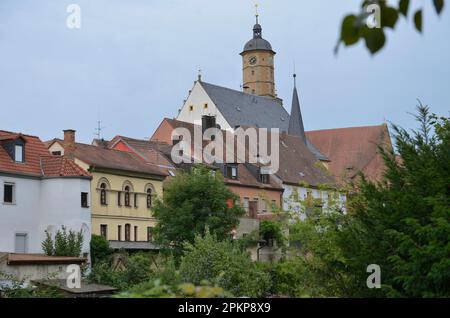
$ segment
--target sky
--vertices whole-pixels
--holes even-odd
[[[250,0],[23,0],[1,0],[0,5],[0,129],[38,135],[43,141],[62,136],[62,129],[77,129],[77,141],[88,143],[94,138],[98,119],[102,122],[102,138],[109,139],[118,134],[141,139],[150,137],[164,117],[175,118],[201,68],[203,81],[239,90],[242,80],[242,63],[240,54],[246,41],[251,38],[254,21],[254,1]],[[394,32],[388,31],[386,48],[372,57],[362,43],[348,48],[341,47],[337,56],[333,52],[342,19],[346,14],[358,11],[361,0],[259,0],[259,9],[264,38],[270,41],[277,54],[275,60],[277,93],[284,101],[284,107],[290,112],[293,85],[292,74],[295,67],[305,129],[311,130],[381,124],[390,121],[409,129],[417,126],[410,112],[414,112],[418,99],[431,107],[432,112],[448,116],[450,107],[450,8],[446,7],[440,17],[436,15],[430,1],[414,1],[413,7],[425,6],[423,35],[415,32],[411,21],[401,18]],[[69,29],[66,24],[68,4],[77,3],[81,9],[81,29]]]

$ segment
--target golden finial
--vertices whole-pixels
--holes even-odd
[[[255,5],[255,12],[256,20],[256,24],[258,24],[258,20],[259,16],[258,8],[259,6],[257,2]]]

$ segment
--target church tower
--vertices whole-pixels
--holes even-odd
[[[256,15],[256,23],[253,29],[253,38],[245,44],[244,50],[240,55],[242,56],[243,64],[243,89],[245,93],[274,98],[276,97],[275,89],[274,70],[274,57],[276,53],[272,49],[271,44],[266,40],[262,38],[262,28],[258,20],[258,12]]]

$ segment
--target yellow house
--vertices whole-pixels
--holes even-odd
[[[163,168],[156,164],[143,160],[136,155],[130,152],[111,149],[101,145],[89,145],[75,142],[75,130],[64,130],[64,140],[56,139],[48,143],[49,151],[55,155],[62,155],[73,160],[83,168],[91,173],[93,177],[91,183],[91,199],[90,197],[92,219],[91,224],[93,234],[101,235],[110,241],[111,247],[129,249],[153,249],[152,238],[152,230],[156,223],[155,219],[152,214],[152,207],[156,197],[162,197],[163,181],[168,175],[167,167]]]

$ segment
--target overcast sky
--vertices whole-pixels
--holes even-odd
[[[163,117],[175,117],[197,76],[197,69],[201,67],[204,81],[239,90],[242,78],[240,53],[245,42],[251,38],[254,21],[254,1],[248,0],[57,0],[1,0],[0,5],[0,129],[22,132],[40,136],[42,140],[62,136],[62,129],[72,128],[77,130],[77,139],[82,142],[91,142],[98,119],[102,119],[103,137],[110,138],[118,134],[139,138],[150,137]],[[303,116],[307,130],[380,124],[387,119],[410,129],[416,125],[408,112],[413,112],[418,97],[438,114],[447,115],[450,108],[450,9],[446,7],[441,17],[437,17],[429,1],[416,1],[414,5],[425,5],[424,35],[415,32],[410,21],[401,20],[395,32],[389,32],[387,46],[373,58],[362,45],[341,49],[337,57],[333,53],[341,20],[345,14],[358,10],[361,0],[260,0],[260,21],[263,27],[263,37],[270,41],[277,54],[275,59],[277,92],[289,112],[292,95],[292,73],[295,60]],[[75,2],[81,6],[81,29],[66,28],[67,6]]]

